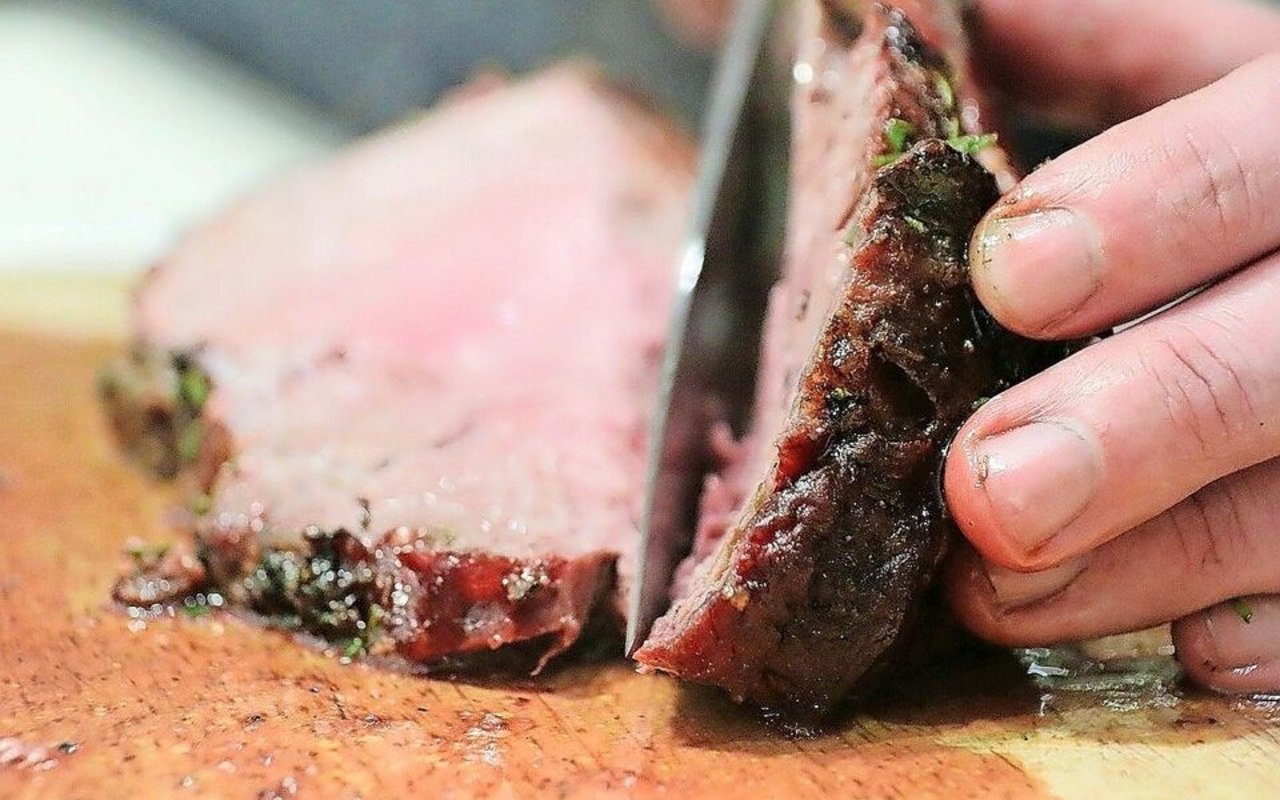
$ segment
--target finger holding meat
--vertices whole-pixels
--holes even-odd
[[[1010,569],[1045,569],[1085,553],[1170,508],[1213,481],[1280,454],[1280,318],[1274,312],[1280,300],[1280,257],[1273,257],[1172,310],[1088,348],[986,403],[962,428],[949,455],[945,483],[951,509],[962,530],[987,558]]]
[[[981,636],[1016,647],[1077,640],[1133,631],[1184,617],[1241,596],[1280,592],[1280,551],[1276,523],[1280,518],[1280,461],[1273,460],[1211,484],[1175,506],[1109,542],[1042,570],[1027,573],[995,565],[968,548],[959,554],[948,575],[948,591],[962,619]]]
[[[1243,595],[1269,613],[1280,585],[1275,536],[1280,517],[1280,337],[1280,256],[1272,254],[1280,244],[1280,146],[1271,134],[1270,111],[1280,99],[1280,55],[1262,56],[1217,79],[1214,73],[1264,47],[1280,48],[1280,14],[1249,4],[1223,3],[1220,15],[1185,52],[1161,56],[1137,33],[1136,51],[1121,56],[1105,49],[1088,68],[1052,47],[1010,58],[1057,59],[1064,76],[1087,68],[1116,82],[1123,108],[1141,112],[1167,91],[1191,92],[1118,125],[1029,175],[987,215],[970,244],[975,291],[998,321],[1034,337],[1067,338],[1108,330],[1210,283],[1195,296],[1127,327],[988,402],[963,426],[949,455],[944,479],[949,507],[970,543],[951,563],[947,589],[960,618],[986,639],[1020,645],[1057,643],[1174,621],[1178,655],[1194,678],[1226,691],[1280,687],[1266,624],[1233,623],[1223,614]],[[1190,24],[1191,2],[1151,10],[1159,26]],[[1131,92],[1146,65],[1166,64],[1166,82],[1148,81],[1146,94]],[[1012,41],[1036,41],[1038,23],[1028,18],[1003,33]],[[1084,4],[1093,26],[1108,19],[1110,4]],[[1012,7],[988,0],[983,11],[992,20]],[[1205,42],[1220,44],[1213,59],[1198,50]],[[1032,70],[1029,80],[1057,80]],[[1196,89],[1196,75],[1212,84]]]
[[[1274,691],[1280,684],[1280,593],[1232,599],[1180,620],[1173,627],[1173,639],[1181,661],[1191,676],[1204,685],[1220,691],[1243,693]]]
[[[971,256],[975,288],[987,308],[1005,325],[1029,336],[1065,338],[1094,333],[1158,306],[1195,287],[1234,271],[1280,245],[1280,151],[1269,116],[1280,104],[1280,53],[1248,64],[1214,84],[1115,127],[1058,158],[1028,176],[987,215],[973,239]]]

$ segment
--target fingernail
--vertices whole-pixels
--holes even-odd
[[[1030,572],[1018,572],[987,562],[983,565],[997,605],[1004,610],[1012,610],[1029,606],[1058,594],[1074,581],[1084,570],[1087,565],[1087,557],[1082,556],[1045,570]]]
[[[1099,287],[1102,258],[1100,236],[1091,221],[1068,208],[1049,208],[1020,216],[1010,217],[991,216],[984,219],[974,237],[971,258],[976,279],[987,286],[998,305],[997,316],[1026,330],[1038,331],[1064,320],[1086,303]]]
[[[1060,422],[1042,421],[1026,424],[978,442],[971,453],[971,468],[987,497],[997,524],[1008,541],[1024,554],[1031,554],[1041,548],[1087,507],[1099,484],[1102,471],[1100,449],[1093,439]]]
[[[1280,615],[1276,615],[1277,600],[1271,597],[1253,596],[1229,601],[1210,608],[1204,613],[1204,633],[1207,644],[1207,653],[1216,670],[1238,674],[1257,668],[1259,664],[1272,662],[1280,658]]]

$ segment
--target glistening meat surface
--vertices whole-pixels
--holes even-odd
[[[693,562],[672,606],[635,657],[645,666],[726,689],[732,695],[795,717],[822,717],[844,700],[901,646],[953,531],[936,487],[942,448],[977,403],[1061,355],[1061,347],[1033,345],[997,328],[970,292],[965,250],[974,225],[997,196],[997,181],[978,158],[1007,180],[1007,162],[983,134],[955,7],[950,2],[865,3],[809,3],[794,101],[791,204],[784,276],[771,298],[755,420],[739,460],[711,482]],[[738,511],[724,513],[737,497]]]
[[[518,645],[538,664],[572,644],[592,617],[609,618],[634,546],[648,416],[692,166],[691,145],[663,120],[581,67],[561,67],[515,84],[472,87],[434,111],[256,194],[190,236],[149,276],[136,297],[136,351],[104,383],[112,418],[130,448],[163,472],[183,471],[195,487],[195,529],[207,581],[239,603],[331,638],[358,640],[361,647],[426,663]]]

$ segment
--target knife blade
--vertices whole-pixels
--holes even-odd
[[[726,363],[746,341],[750,347],[758,340],[767,285],[743,256],[741,226],[750,180],[742,162],[753,157],[744,119],[774,11],[771,0],[739,0],[728,41],[722,50],[713,80],[688,231],[678,258],[675,299],[660,376],[658,400],[651,428],[637,570],[630,594],[625,645],[627,656],[635,652],[669,602],[669,589],[675,569],[692,544],[698,495],[705,475],[712,469],[711,428],[741,397],[724,396],[734,381],[726,379]]]

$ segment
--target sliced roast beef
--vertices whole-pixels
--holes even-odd
[[[855,14],[853,2],[810,4],[795,78],[791,200],[784,276],[771,299],[753,429],[722,475],[710,479],[695,551],[672,606],[635,657],[642,665],[724,688],[736,697],[794,716],[822,716],[839,703],[902,642],[953,532],[936,485],[944,445],[977,403],[1061,355],[1059,347],[1032,344],[1001,330],[982,310],[969,289],[966,250],[972,228],[997,197],[997,180],[977,159],[1008,180],[1007,162],[984,133],[953,4],[925,2],[873,3]]]
[[[208,582],[235,602],[350,645],[423,663],[520,644],[538,664],[572,644],[592,616],[609,618],[635,542],[647,423],[693,159],[690,143],[666,122],[581,67],[562,67],[515,84],[474,86],[438,109],[248,198],[189,237],[147,278],[136,297],[134,355],[111,371],[104,384],[112,420],[129,447],[162,473],[183,472],[194,486],[193,525]]]

